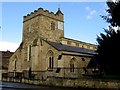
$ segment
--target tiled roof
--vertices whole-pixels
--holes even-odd
[[[91,50],[83,48],[73,46],[69,46],[64,44],[58,43],[57,42],[47,41],[48,45],[49,44],[58,50],[61,51],[75,52],[85,54],[96,54],[94,50]]]

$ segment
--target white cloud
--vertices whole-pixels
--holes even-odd
[[[96,10],[92,9],[88,6],[84,8],[87,10],[88,14],[86,17],[86,19],[92,19],[93,17],[97,12]]]
[[[18,45],[20,44],[11,42],[5,41],[0,41],[0,51],[5,51],[9,50],[9,51],[13,52],[20,46]]]
[[[89,15],[86,16],[87,19],[91,19],[91,16]]]
[[[95,14],[96,14],[96,10],[89,10],[89,12],[87,16],[86,15],[86,19],[92,19]]]
[[[96,12],[96,10],[92,10],[91,12],[90,10],[90,15],[94,15]]]
[[[87,5],[86,10],[90,10],[90,7],[88,6]]]

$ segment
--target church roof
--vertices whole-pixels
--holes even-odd
[[[85,54],[96,54],[94,50],[91,50],[83,48],[72,46],[67,45],[55,42],[49,41],[47,41],[48,43],[49,44],[58,50],[61,51],[75,52]]]

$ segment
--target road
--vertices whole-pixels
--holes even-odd
[[[19,83],[15,83],[3,82],[1,83],[0,81],[0,86],[1,90],[84,90],[82,89],[78,88],[80,89],[74,88],[67,88],[53,87],[47,87],[43,86],[45,87],[41,86],[31,85]],[[87,88],[87,90],[88,90],[88,89]]]

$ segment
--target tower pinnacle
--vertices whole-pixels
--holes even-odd
[[[60,7],[59,7],[57,12],[55,13],[59,15],[60,14],[62,14],[63,16],[63,14],[60,9]]]

